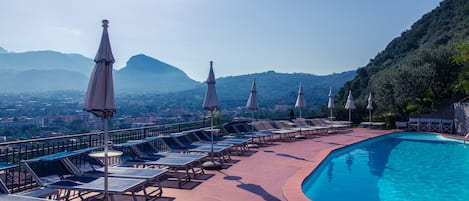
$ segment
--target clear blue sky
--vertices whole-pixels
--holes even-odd
[[[112,48],[116,61],[115,68],[122,68],[131,56],[142,53],[180,68],[192,78],[201,81],[207,78],[210,60],[214,60],[214,69],[217,77],[262,72],[269,70],[280,72],[303,72],[321,75],[355,69],[365,65],[394,38],[407,29],[424,14],[437,7],[442,0],[131,0],[79,0],[75,1],[53,0],[0,0],[0,46],[10,51],[18,52],[38,50],[53,50],[68,53],[77,53],[93,58],[97,50],[101,32],[101,19],[107,19],[111,22],[109,30]]]

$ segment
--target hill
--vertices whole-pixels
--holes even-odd
[[[192,89],[201,84],[200,83],[189,78],[182,70],[153,58],[142,54],[140,54],[130,58],[126,66],[115,73],[115,83],[117,91],[135,91],[140,93],[143,92],[152,92],[163,93],[179,91]]]
[[[461,87],[461,79],[463,72],[467,73],[462,64],[455,62],[453,58],[458,54],[457,48],[465,41],[469,41],[469,1],[463,0],[446,0],[441,2],[437,8],[426,14],[398,37],[394,39],[364,67],[357,69],[357,76],[345,84],[336,97],[338,102],[344,102],[349,89],[352,89],[354,97],[356,97],[359,111],[366,106],[366,99],[370,91],[375,97],[376,105],[378,110],[388,115],[393,114],[400,118],[404,119],[411,115],[436,112],[440,111],[450,103],[460,99],[466,95]]]
[[[15,71],[16,72],[28,70],[53,70],[58,69],[65,70],[73,72],[77,72],[85,75],[89,75],[94,64],[94,62],[90,59],[78,54],[66,54],[54,51],[34,51],[17,53],[13,52],[7,52],[3,47],[0,51],[0,69],[5,70]]]
[[[273,108],[276,104],[285,105],[294,105],[297,95],[299,84],[301,81],[308,109],[316,109],[327,104],[327,96],[331,83],[335,92],[342,87],[344,83],[352,79],[355,75],[355,71],[350,71],[321,76],[303,73],[279,73],[272,71],[250,74],[246,75],[223,77],[216,80],[216,88],[220,103],[223,108],[227,108],[244,107],[248,98],[253,78],[256,79],[257,91],[258,99],[260,107],[264,107]],[[191,101],[193,108],[200,108],[206,88],[206,83],[195,89],[171,95],[175,102],[179,102],[189,104]]]
[[[94,62],[90,59],[78,54],[65,54],[53,51],[36,51],[17,53],[8,51],[0,47],[0,92],[12,93],[21,92],[36,92],[62,90],[82,90],[86,88],[89,75],[94,64]]]

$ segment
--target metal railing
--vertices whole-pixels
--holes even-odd
[[[4,181],[8,188],[13,193],[18,192],[37,187],[36,183],[20,164],[20,161],[64,151],[72,151],[85,148],[100,146],[103,144],[104,132],[96,132],[91,133],[77,134],[57,137],[41,138],[0,143],[0,167],[8,167],[0,170],[0,178]],[[191,122],[171,124],[153,126],[118,130],[112,130],[108,132],[109,139],[114,144],[124,143],[129,140],[136,140],[154,136],[160,136],[183,131],[207,127],[209,123],[205,121],[199,121],[195,122]]]

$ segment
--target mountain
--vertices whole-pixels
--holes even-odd
[[[81,73],[57,69],[52,70],[28,70],[20,72],[4,72],[0,73],[0,91],[3,92],[13,93],[14,92],[32,92],[47,91],[70,90],[82,90],[87,87],[88,79],[85,75],[81,74]]]
[[[58,69],[81,73],[84,75],[89,75],[94,64],[94,62],[90,59],[78,54],[66,54],[58,52],[52,51],[34,51],[17,53],[13,52],[7,52],[2,48],[0,56],[0,69],[7,70],[17,71],[34,70],[49,70]]]
[[[8,53],[7,50],[3,49],[5,48],[0,47],[0,54]]]
[[[140,54],[130,58],[125,67],[115,72],[115,83],[117,91],[136,91],[140,93],[143,92],[156,92],[163,93],[180,91],[192,89],[201,84],[200,83],[191,79],[181,70],[177,68],[153,58],[142,54]]]
[[[82,90],[86,89],[89,75],[94,64],[94,62],[90,59],[78,54],[65,54],[53,51],[36,51],[17,53],[8,51],[0,47],[0,92],[5,92],[9,93],[16,92],[35,92],[44,91],[67,90]]]
[[[321,76],[303,73],[279,73],[272,71],[250,74],[246,75],[223,77],[216,80],[216,88],[220,103],[224,108],[243,107],[246,103],[250,90],[253,79],[256,79],[257,93],[260,107],[268,107],[272,108],[276,105],[294,105],[297,95],[299,84],[302,83],[304,94],[308,108],[317,108],[327,104],[329,88],[332,84],[335,93],[344,83],[350,80],[356,75],[355,71],[350,71]],[[205,84],[195,89],[178,93],[175,101],[180,102],[192,102],[197,109],[202,103],[203,98],[206,88]]]
[[[339,92],[335,100],[344,101],[350,88],[356,100],[358,107],[365,107],[367,95],[371,92],[375,97],[376,105],[378,110],[388,115],[397,113],[399,118],[405,119],[410,115],[422,113],[429,113],[437,111],[439,107],[448,107],[449,103],[456,101],[465,96],[460,83],[465,80],[463,72],[469,73],[467,68],[453,60],[454,56],[461,54],[458,50],[458,46],[469,40],[469,0],[443,0],[439,6],[414,23],[409,30],[404,31],[400,36],[394,39],[365,66],[357,69],[357,75],[351,81],[347,82]]]

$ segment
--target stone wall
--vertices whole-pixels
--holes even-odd
[[[459,135],[465,135],[469,133],[469,103],[454,103],[454,119],[455,129],[455,133]]]

